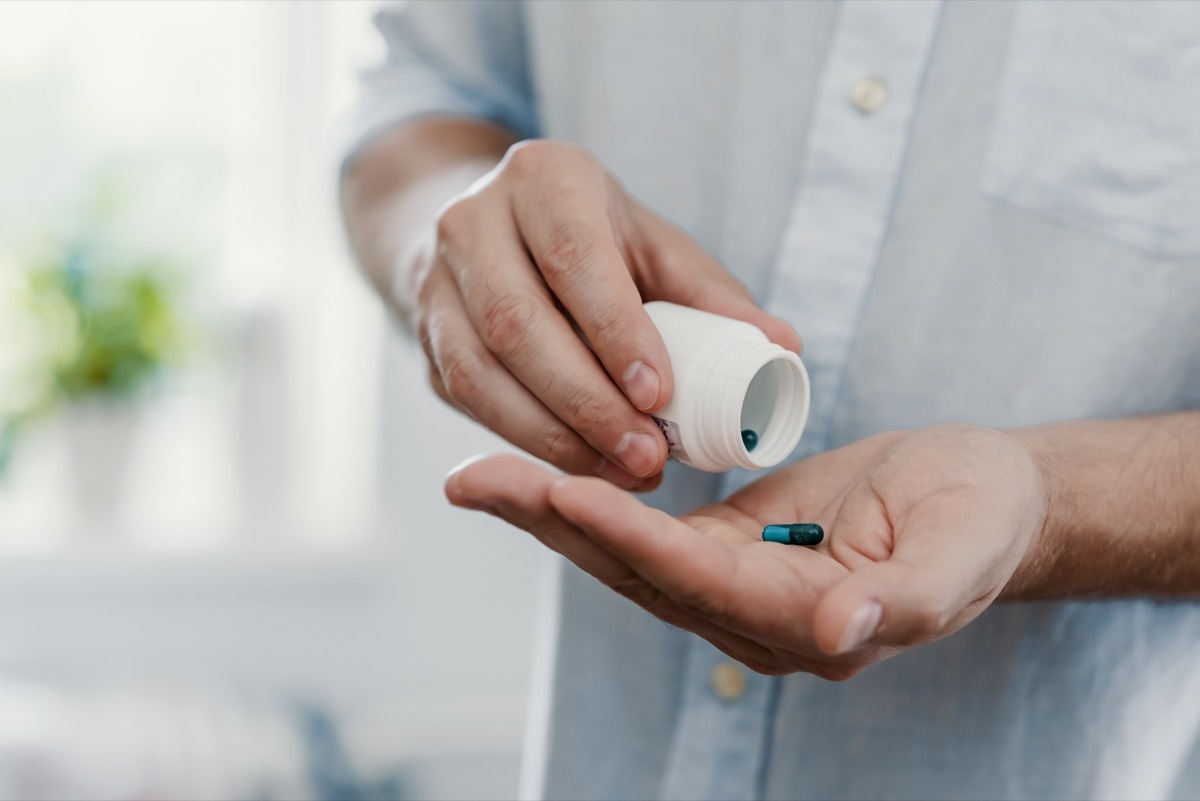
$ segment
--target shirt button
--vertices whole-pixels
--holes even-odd
[[[889,98],[889,91],[882,79],[872,76],[868,76],[859,79],[851,86],[849,97],[851,104],[861,113],[865,115],[873,113],[883,107]]]
[[[714,667],[709,678],[714,693],[723,700],[730,702],[740,699],[745,694],[747,683],[745,673],[741,668],[730,662],[724,662]]]

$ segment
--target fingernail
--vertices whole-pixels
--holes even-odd
[[[474,499],[467,496],[461,485],[459,472],[464,465],[461,465],[450,471],[444,483],[444,491],[447,499],[452,505],[470,509],[480,509],[479,504]]]
[[[616,452],[619,461],[629,473],[635,476],[644,477],[651,473],[657,465],[658,459],[658,446],[653,436],[643,432],[630,432],[624,436]]]
[[[464,508],[476,510],[482,510],[483,506],[475,499],[466,495],[460,484],[457,473],[451,473],[445,484],[445,493],[447,498],[452,505]]]
[[[593,471],[597,476],[623,489],[629,489],[638,483],[638,478],[633,476],[616,464],[607,459],[600,459]]]
[[[645,411],[653,407],[657,400],[660,387],[660,379],[657,372],[642,362],[638,361],[632,364],[624,373],[622,380],[625,393],[628,398],[638,410]]]
[[[838,645],[837,654],[844,654],[861,646],[876,634],[882,617],[882,606],[877,601],[871,601],[862,605],[853,613]]]
[[[467,458],[449,470],[447,474],[447,480],[448,480],[460,473],[467,467],[474,463],[486,458],[486,454],[477,454]]]

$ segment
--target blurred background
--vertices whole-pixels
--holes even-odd
[[[530,540],[485,518],[450,509],[440,494],[442,477],[458,460],[501,443],[442,408],[427,389],[416,350],[392,330],[350,262],[337,213],[336,177],[341,126],[355,98],[356,72],[381,54],[367,2],[0,2],[0,799],[508,798],[516,792],[543,557]]]

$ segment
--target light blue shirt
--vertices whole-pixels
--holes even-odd
[[[553,3],[421,3],[380,12],[378,23],[390,46],[387,61],[368,75],[353,148],[400,120],[447,111],[499,120],[521,134],[569,139],[588,148],[638,197],[685,229],[747,282],[767,309],[791,321],[804,337],[814,405],[798,458],[880,431],[953,420],[1000,426],[1200,407],[1200,3],[935,3],[931,2]],[[963,631],[836,685],[804,674],[774,679],[744,671],[702,640],[670,628],[566,564],[553,610],[554,644],[541,670],[526,793],[554,798],[1155,798],[1200,795],[1193,745],[1200,727],[1200,606],[1146,601],[996,605]],[[731,491],[755,477],[740,471],[716,478],[673,464],[655,502],[677,513]]]

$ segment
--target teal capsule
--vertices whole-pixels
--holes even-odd
[[[813,546],[821,543],[824,537],[823,529],[819,524],[811,523],[795,523],[791,524],[772,524],[762,528],[762,541],[804,546]]]
[[[757,445],[759,439],[757,433],[750,429],[745,429],[741,431],[741,436],[745,447],[747,451],[753,451]]]

